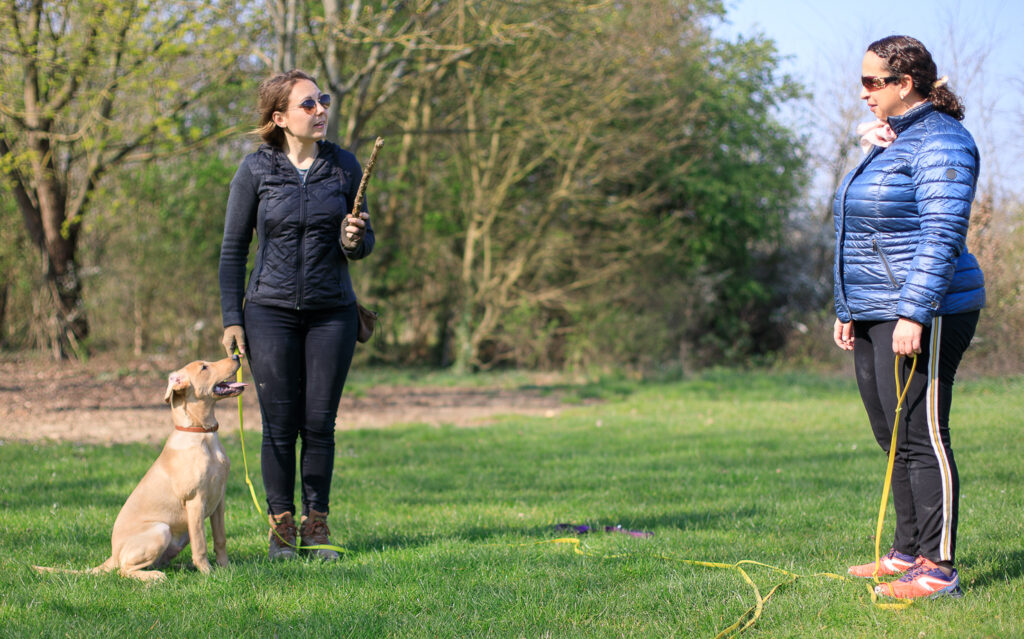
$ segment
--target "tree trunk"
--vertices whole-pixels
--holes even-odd
[[[473,315],[469,301],[463,300],[462,308],[458,311],[453,339],[453,362],[452,366],[455,373],[460,374],[465,374],[472,371],[472,365],[475,360],[475,348],[472,340],[473,332]]]
[[[66,189],[53,163],[54,156],[48,139],[43,134],[35,133],[29,137],[34,153],[32,157],[32,175],[35,183],[34,198],[26,196],[17,198],[30,238],[43,255],[42,275],[53,309],[47,322],[47,339],[55,358],[85,357],[83,341],[89,334],[88,320],[85,314],[77,259],[78,237],[80,226],[77,214],[68,219]]]
[[[58,231],[53,237],[48,231],[45,246],[45,281],[51,297],[53,311],[49,329],[49,338],[55,357],[80,359],[86,355],[83,340],[88,337],[89,327],[83,300],[82,289],[77,260],[77,232],[62,233]],[[43,212],[44,219],[63,218],[63,212]],[[45,222],[43,226],[51,226]]]
[[[76,262],[73,258],[62,263],[54,262],[51,257],[48,261],[47,281],[53,297],[55,317],[51,338],[58,347],[60,358],[74,357],[79,360],[86,355],[82,341],[89,335],[89,326],[83,303],[81,283]]]

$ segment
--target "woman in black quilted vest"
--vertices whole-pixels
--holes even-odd
[[[352,204],[363,172],[354,155],[325,140],[330,96],[321,92],[313,77],[295,70],[268,78],[260,85],[258,99],[261,146],[243,160],[231,183],[219,267],[225,348],[230,355],[237,349],[248,357],[258,394],[263,427],[261,466],[271,525],[269,558],[294,558],[297,531],[303,546],[330,544],[327,520],[335,447],[335,419],[356,343],[358,319],[356,302],[347,263],[370,255],[375,242],[367,210],[353,211]],[[301,440],[300,466],[302,505],[300,524],[296,531],[294,496],[297,440]],[[246,286],[245,271],[253,233],[258,238],[254,266]],[[321,559],[338,559],[336,551],[321,548],[314,551]]]

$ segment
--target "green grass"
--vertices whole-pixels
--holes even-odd
[[[640,384],[606,391],[614,399],[597,406],[573,407],[556,419],[513,418],[479,430],[416,426],[339,433],[331,518],[336,540],[352,551],[340,564],[301,561],[271,564],[264,560],[266,536],[244,485],[238,436],[225,432],[225,445],[234,465],[228,491],[228,549],[232,565],[205,577],[191,569],[187,556],[175,561],[164,584],[148,586],[114,576],[36,575],[30,564],[86,568],[102,563],[109,551],[109,530],[124,499],[160,450],[147,445],[92,446],[6,443],[0,447],[0,636],[13,637],[711,637],[737,620],[755,599],[736,572],[686,565],[679,558],[731,563],[748,558],[806,575],[824,571],[843,572],[848,562],[869,560],[885,459],[872,440],[852,380],[798,375],[715,371],[685,382]],[[961,473],[962,494],[958,560],[965,598],[922,602],[900,613],[873,608],[862,584],[807,576],[779,590],[747,637],[1024,637],[1024,492],[1020,414],[1024,414],[1024,379],[961,382],[953,404],[953,443]],[[552,528],[560,522],[623,526],[655,532],[648,540],[606,533],[584,536],[585,557],[565,545],[534,544],[563,535]],[[765,569],[748,569],[763,594],[785,577]],[[245,440],[249,462],[258,459],[258,437]]]

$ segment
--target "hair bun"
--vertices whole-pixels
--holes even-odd
[[[944,86],[948,83],[948,76],[944,75],[933,83],[932,86],[935,90]]]

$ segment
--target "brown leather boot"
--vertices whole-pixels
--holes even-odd
[[[291,559],[296,557],[296,553],[293,547],[296,543],[296,528],[293,513],[285,512],[278,515],[269,514],[269,521],[272,529],[269,533],[269,545],[268,556],[270,560],[281,559]]]
[[[329,538],[330,533],[327,523],[327,514],[311,509],[308,515],[302,515],[299,532],[301,539],[301,546],[310,546],[332,544]],[[334,550],[323,548],[306,551],[321,559],[330,561],[339,559],[339,553]]]

